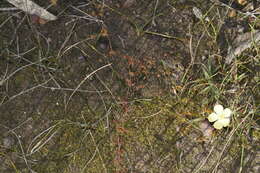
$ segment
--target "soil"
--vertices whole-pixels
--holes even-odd
[[[1,79],[0,90],[1,99],[0,112],[0,172],[119,172],[224,172],[239,172],[240,160],[241,145],[237,144],[230,145],[235,139],[231,136],[228,142],[216,131],[213,136],[218,140],[208,139],[198,127],[186,122],[203,117],[199,113],[208,108],[200,104],[203,96],[192,98],[182,94],[179,88],[194,80],[202,72],[190,64],[198,64],[206,62],[212,54],[216,54],[220,52],[218,45],[213,37],[214,29],[205,31],[205,25],[192,13],[192,7],[199,7],[205,13],[213,4],[203,0],[193,1],[171,1],[167,0],[155,1],[145,0],[137,1],[133,0],[77,1],[58,0],[56,5],[49,7],[48,11],[58,16],[58,20],[40,23],[38,17],[27,15],[20,11],[5,11],[0,13],[0,75]],[[257,163],[257,138],[252,137],[251,143],[243,148],[245,158],[243,172],[260,172]],[[48,7],[51,1],[34,0],[42,7]],[[11,7],[7,2],[1,2],[0,7]],[[231,130],[227,128],[225,135],[230,134]],[[217,11],[210,10],[208,15],[213,14]],[[223,150],[225,144],[229,145],[227,150]],[[197,91],[190,91],[196,95]],[[179,99],[178,95],[184,96]]]

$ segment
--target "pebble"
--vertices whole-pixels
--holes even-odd
[[[2,142],[4,147],[7,148],[11,148],[15,143],[15,139],[13,137],[9,136],[6,137],[2,139],[4,140]]]

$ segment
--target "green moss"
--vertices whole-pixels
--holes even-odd
[[[115,158],[123,159],[126,152],[129,153],[135,153],[137,148],[142,147],[153,151],[157,151],[157,154],[162,155],[166,154],[166,151],[178,152],[175,148],[171,147],[180,136],[188,134],[190,130],[186,129],[189,125],[188,120],[202,116],[197,112],[200,112],[201,108],[196,108],[196,104],[187,99],[175,100],[169,97],[164,97],[162,98],[157,98],[147,101],[137,101],[130,106],[130,110],[125,114],[123,119],[113,122],[110,134],[108,132],[104,123],[101,121],[91,128],[85,123],[71,123],[63,125],[59,131],[59,137],[55,139],[55,145],[49,144],[44,147],[36,157],[41,157],[49,160],[40,165],[36,165],[34,169],[39,172],[43,172],[47,170],[50,172],[54,172],[58,170],[62,170],[65,172],[70,172],[73,170],[85,170],[85,172],[104,172],[105,170],[114,171],[119,170],[120,166],[124,167],[122,163]],[[86,121],[91,125],[100,118],[100,114],[93,115],[87,108],[81,112]],[[181,126],[182,127],[178,133],[176,129]],[[119,148],[119,144],[123,146],[123,148]],[[116,163],[111,165],[111,162],[115,162]],[[182,104],[179,103],[180,100]]]
[[[87,167],[86,172],[102,172],[104,171],[102,158],[103,154],[107,153],[104,146],[99,146],[96,139],[91,140],[90,134],[98,138],[103,135],[101,131],[96,132],[86,131],[76,125],[64,125],[59,131],[58,137],[52,140],[56,142],[54,143],[51,142],[42,148],[39,153],[33,156],[39,159],[44,160],[41,164],[35,165],[34,170],[38,172],[46,172],[55,173],[60,171],[63,172],[69,172],[73,169],[83,170],[86,165]],[[99,147],[105,151],[97,152]],[[100,156],[98,152],[103,153]],[[95,136],[97,132],[99,136]],[[87,164],[91,159],[93,160]]]

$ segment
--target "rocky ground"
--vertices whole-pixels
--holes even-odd
[[[169,173],[176,172],[186,173],[215,172],[221,173],[232,172],[259,172],[260,155],[259,151],[260,73],[259,44],[255,42],[228,63],[226,59],[233,42],[239,35],[258,31],[258,16],[252,15],[254,9],[258,9],[259,4],[254,1],[236,1],[232,4],[227,1],[183,0],[102,0],[44,1],[34,0],[40,5],[59,18],[48,22],[34,15],[28,15],[20,11],[2,10],[13,6],[6,1],[0,1],[0,86],[0,172],[37,172],[41,173],[115,172],[119,173],[130,172],[136,173],[157,172]],[[230,126],[216,131],[207,118],[216,103],[230,108],[233,112]]]

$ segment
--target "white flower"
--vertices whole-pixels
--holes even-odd
[[[217,104],[217,105],[214,106],[214,112],[209,115],[208,118],[209,122],[214,122],[214,124],[213,125],[215,129],[223,129],[221,128],[226,127],[230,124],[230,120],[232,113],[232,112],[229,108],[225,108],[225,110],[222,105]]]

